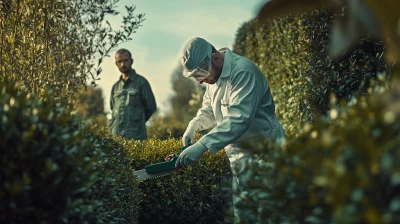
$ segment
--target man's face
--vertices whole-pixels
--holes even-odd
[[[212,64],[211,62],[207,70],[208,74],[209,75],[205,77],[207,78],[203,78],[200,80],[197,79],[197,80],[200,84],[204,83],[211,84],[215,84],[220,76],[222,71],[223,62],[221,62],[220,57],[218,54],[212,54]],[[204,70],[206,69],[205,67]]]
[[[193,81],[197,82],[200,84],[204,83],[213,84],[217,81],[219,76],[217,75],[218,73],[215,69],[211,61],[209,60],[205,60],[205,61],[201,63],[199,67],[194,70],[196,70],[190,77]]]
[[[216,71],[211,70],[210,75],[206,78],[198,82],[201,84],[204,83],[210,84],[213,84],[217,82],[219,76]]]
[[[130,71],[131,69],[132,64],[133,60],[131,58],[128,53],[120,53],[115,56],[115,58],[116,64],[121,73],[126,73]]]
[[[211,66],[212,65],[208,64],[205,66],[201,66],[198,68],[196,70],[193,75],[191,75],[190,79],[201,84],[206,81],[209,76],[211,75],[210,70],[211,72]]]

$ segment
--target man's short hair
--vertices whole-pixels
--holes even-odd
[[[115,55],[126,53],[128,53],[130,58],[132,58],[131,52],[128,50],[124,48],[122,48],[118,50]]]

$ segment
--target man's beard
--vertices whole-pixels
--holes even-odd
[[[119,69],[121,73],[125,73],[130,71],[130,68],[126,67],[121,68]]]

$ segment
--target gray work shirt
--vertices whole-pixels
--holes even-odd
[[[155,98],[149,83],[144,77],[136,73],[133,68],[129,74],[129,78],[125,81],[121,78],[112,86],[110,101],[110,108],[112,111],[112,118],[109,127],[111,133],[114,134],[119,135],[128,139],[143,140],[147,139],[146,127],[145,124],[146,122],[156,110],[156,105]]]

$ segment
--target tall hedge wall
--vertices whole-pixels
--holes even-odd
[[[282,121],[285,130],[289,136],[296,136],[303,123],[312,122],[316,116],[327,114],[329,106],[329,97],[332,92],[340,99],[350,100],[356,95],[365,95],[371,79],[376,77],[377,72],[389,73],[390,69],[385,63],[383,57],[383,43],[368,38],[364,39],[339,60],[334,61],[328,55],[330,32],[334,18],[342,15],[336,15],[328,9],[323,9],[300,15],[292,15],[276,19],[260,24],[255,19],[245,23],[238,29],[233,49],[235,53],[248,57],[256,63],[261,69],[269,82],[276,105],[276,111],[278,116]]]
[[[277,113],[291,138],[283,148],[263,139],[243,146],[254,150],[255,154],[247,188],[249,193],[240,195],[247,203],[241,206],[248,211],[248,218],[261,220],[262,223],[398,223],[400,219],[399,172],[399,151],[400,127],[399,84],[390,78],[391,67],[384,63],[383,43],[366,37],[337,60],[332,60],[328,55],[330,33],[333,18],[342,15],[335,15],[328,8],[301,15],[293,15],[272,20],[262,26],[253,20],[245,24],[239,29],[235,45],[235,51],[250,58],[260,66],[268,79],[277,105]]]

